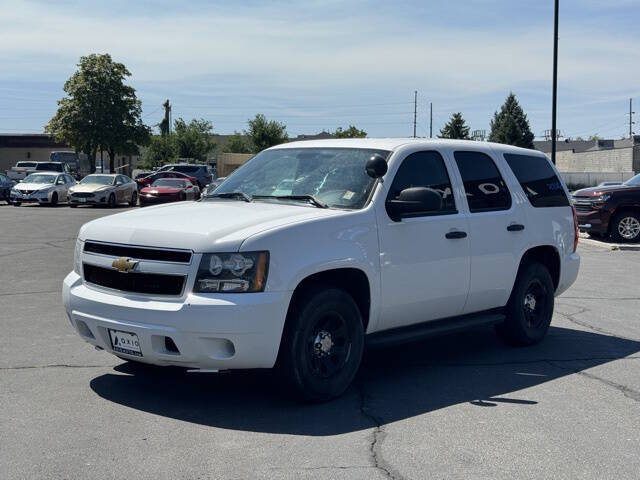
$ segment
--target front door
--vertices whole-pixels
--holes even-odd
[[[441,154],[435,150],[412,152],[401,163],[388,188],[386,200],[396,199],[402,190],[413,187],[425,187],[438,191],[442,200],[440,210],[411,213],[398,221],[391,220],[383,204],[377,207],[381,270],[381,312],[379,322],[380,329],[394,328],[430,320],[458,315],[462,312],[468,292],[470,265],[470,249],[466,215],[458,210],[450,179],[450,172]]]

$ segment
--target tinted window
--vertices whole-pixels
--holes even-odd
[[[191,166],[177,165],[179,166],[174,166],[172,169],[175,171],[188,174],[195,173],[199,172],[200,171],[202,167],[200,166]]]
[[[515,154],[504,154],[505,159],[522,187],[532,206],[537,207],[545,207],[568,206],[569,202],[562,185],[546,158],[538,156],[523,155]]]
[[[388,199],[397,199],[401,191],[408,188],[417,187],[426,187],[434,190],[439,193],[442,199],[442,208],[438,211],[421,212],[417,215],[447,214],[456,213],[455,203],[449,177],[443,160],[440,154],[434,151],[414,153],[405,158],[397,172],[389,192]]]
[[[511,199],[510,193],[495,164],[491,158],[484,153],[468,151],[456,151],[454,156],[463,181],[470,212],[478,212],[510,209]]]
[[[63,169],[61,164],[55,163],[48,163],[42,162],[44,163],[38,163],[35,170],[52,171],[62,171]]]

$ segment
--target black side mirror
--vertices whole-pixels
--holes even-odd
[[[374,154],[367,162],[365,166],[366,173],[373,178],[380,178],[384,176],[387,172],[388,166],[385,158],[378,154]]]
[[[386,208],[390,218],[394,221],[400,221],[402,217],[408,214],[423,213],[431,213],[440,211],[442,207],[442,199],[439,193],[432,189],[424,187],[414,187],[402,190],[397,199],[386,201]]]

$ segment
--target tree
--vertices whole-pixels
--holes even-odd
[[[137,153],[137,145],[147,143],[151,131],[141,121],[141,102],[137,99],[134,88],[124,84],[124,80],[131,75],[123,64],[114,62],[109,54],[92,54],[80,58],[77,71],[65,82],[64,89],[67,96],[58,101],[58,110],[45,128],[47,132],[52,133],[56,139],[63,141],[94,158],[97,150],[106,150],[109,154],[111,171],[113,170],[116,153]]]
[[[178,147],[176,143],[174,135],[153,135],[149,144],[142,152],[142,160],[145,169],[150,169],[161,166],[167,163],[170,163],[176,160],[178,156]]]
[[[367,132],[363,130],[360,130],[353,125],[349,125],[348,129],[344,129],[342,127],[338,127],[331,135],[335,138],[363,138],[367,136]]]
[[[212,140],[213,126],[209,121],[202,119],[193,119],[187,124],[181,117],[174,122],[175,140],[178,150],[178,154],[180,158],[189,158],[202,162],[206,161],[208,153],[215,149],[216,143]]]
[[[469,134],[470,128],[466,125],[465,121],[460,112],[456,113],[453,113],[449,121],[440,131],[440,138],[455,139],[470,139]]]
[[[225,147],[225,151],[231,153],[250,153],[250,148],[248,144],[247,140],[245,136],[239,132],[235,131],[229,138],[226,143]]]
[[[603,138],[596,133],[589,136],[588,139],[590,141],[595,141],[600,140]]]
[[[501,108],[500,112],[495,112],[493,120],[491,122],[491,132],[488,141],[513,145],[521,147],[533,149],[533,143],[534,135],[531,131],[527,117],[517,100],[515,95],[511,92],[508,96]]]
[[[267,121],[266,117],[262,114],[257,114],[254,119],[248,121],[248,130],[244,132],[249,138],[253,152],[257,153],[265,149],[288,141],[288,137],[285,125],[276,121]]]

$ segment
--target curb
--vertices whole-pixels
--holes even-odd
[[[598,240],[593,239],[586,235],[580,233],[579,238],[579,243],[592,246],[598,247],[606,250],[613,251],[640,251],[640,244],[628,244],[608,243],[604,241]]]

